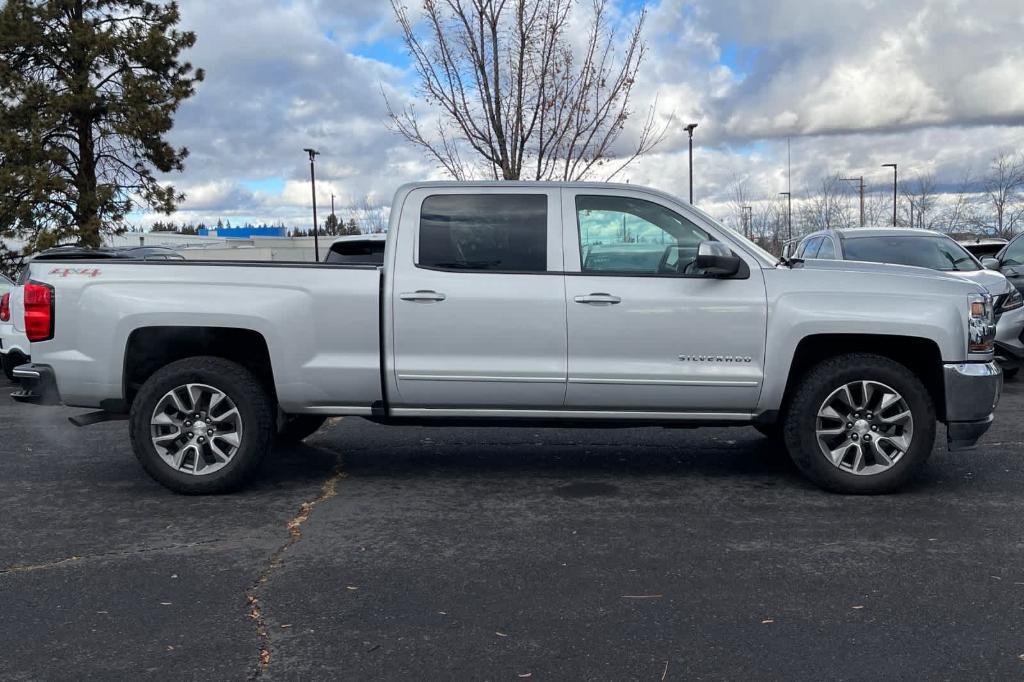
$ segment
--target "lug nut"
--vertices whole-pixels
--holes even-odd
[[[848,429],[852,429],[853,427],[853,426],[852,422],[848,422],[846,425],[847,430]]]
[[[876,425],[872,425],[871,427],[872,431],[876,431],[878,430],[878,426]]]
[[[860,414],[859,412],[858,412],[854,414],[854,417],[857,419],[859,419],[861,415]]]
[[[187,435],[189,438],[193,438],[194,436],[193,431],[192,433],[191,431],[187,433]]]
[[[871,440],[871,435],[869,434],[865,434],[864,439],[866,441],[870,442]]]
[[[191,421],[185,421],[184,424],[187,427],[191,427],[192,423]]]
[[[213,429],[209,429],[207,432],[207,436],[212,436],[214,432]]]
[[[866,416],[867,419],[872,419],[873,417],[872,413],[868,412]]]
[[[858,440],[858,434],[854,433],[855,434],[851,434],[851,439],[855,441]]]
[[[202,436],[201,435],[198,439],[199,444],[200,443],[204,443],[205,442],[205,438]]]

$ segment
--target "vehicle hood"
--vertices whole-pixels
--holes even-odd
[[[959,272],[955,273],[956,276],[964,278],[979,284],[984,287],[991,295],[996,296],[1005,294],[1010,291],[1011,285],[1007,279],[1002,273],[991,270],[981,269],[981,270],[969,272]]]
[[[980,286],[982,290],[991,293],[986,285],[990,281],[965,277],[963,275],[977,275],[987,273],[996,274],[1005,281],[1005,277],[992,271],[966,272],[951,273],[922,267],[860,261],[830,260],[811,259],[795,267],[801,269],[817,271],[833,271],[839,273],[859,273],[906,277],[919,279],[961,282],[968,281]],[[1006,293],[1002,290],[998,293]]]

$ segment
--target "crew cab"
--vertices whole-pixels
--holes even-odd
[[[260,262],[160,262],[75,259],[32,263],[23,301],[34,362],[14,370],[25,386],[20,401],[100,408],[75,420],[81,425],[115,417],[127,417],[133,450],[149,475],[179,493],[209,493],[237,487],[254,473],[276,438],[302,438],[330,415],[358,416],[386,424],[462,424],[695,427],[751,425],[783,443],[802,472],[827,489],[851,494],[895,491],[928,460],[940,421],[952,449],[970,448],[990,426],[1003,379],[993,357],[993,298],[978,284],[935,270],[839,261],[798,263],[777,259],[697,209],[665,193],[630,185],[586,183],[425,183],[402,186],[394,197],[383,265]]]

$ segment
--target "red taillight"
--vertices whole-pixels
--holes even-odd
[[[54,324],[54,293],[51,285],[30,282],[24,286],[24,303],[25,333],[30,342],[36,342],[45,341],[53,338]]]
[[[3,294],[0,298],[0,322],[6,322],[10,321],[10,292]]]

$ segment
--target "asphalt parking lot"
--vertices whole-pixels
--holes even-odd
[[[1024,676],[1024,433],[1019,416],[1024,405],[1024,383],[1008,385],[995,425],[976,452],[949,455],[940,441],[927,473],[902,494],[872,498],[836,496],[814,489],[752,429],[520,430],[385,428],[357,419],[338,420],[301,446],[277,452],[254,487],[234,495],[200,498],[177,496],[152,483],[133,459],[124,422],[77,429],[65,421],[71,410],[22,406],[0,398],[0,674],[2,678],[320,679],[635,680],[774,678],[1006,679]]]

